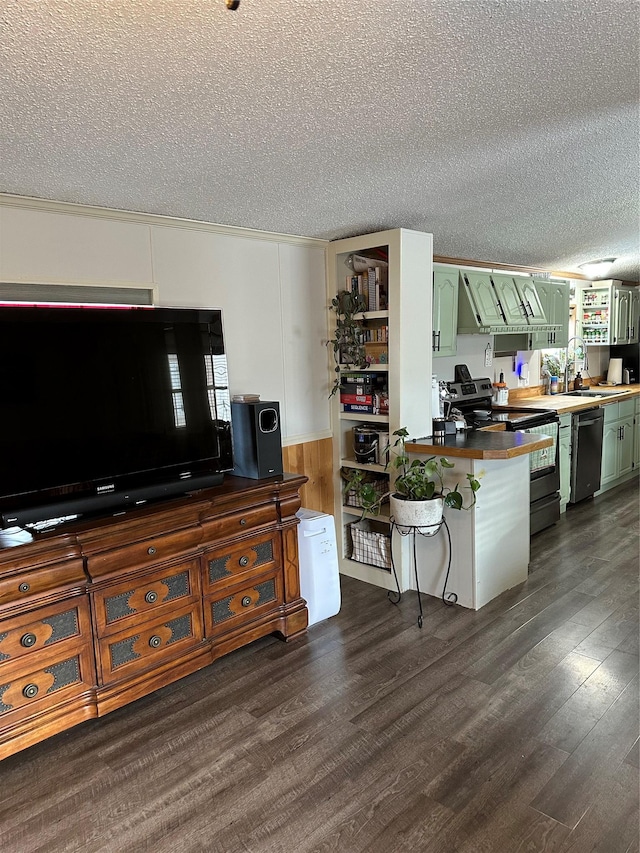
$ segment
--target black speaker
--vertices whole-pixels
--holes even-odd
[[[279,403],[263,401],[265,402],[231,402],[234,460],[233,474],[254,479],[258,479],[283,474]]]

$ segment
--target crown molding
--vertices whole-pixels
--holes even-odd
[[[0,207],[7,207],[68,215],[82,216],[113,221],[127,222],[153,226],[167,227],[211,233],[248,239],[325,249],[329,241],[309,237],[269,232],[235,226],[224,225],[197,220],[94,206],[31,197],[0,193]]]

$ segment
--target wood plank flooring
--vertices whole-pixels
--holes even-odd
[[[288,645],[267,637],[196,674],[99,720],[90,721],[0,763],[0,850],[4,853],[96,853],[192,851],[211,853],[417,853],[597,853],[638,853],[639,726],[638,645],[639,506],[637,481],[572,508],[555,527],[534,536],[529,580],[476,612],[446,606],[438,599],[424,597],[424,628],[417,628],[417,595],[408,592],[397,607],[388,601],[385,591],[343,578],[343,606],[339,615],[310,628],[305,637]]]

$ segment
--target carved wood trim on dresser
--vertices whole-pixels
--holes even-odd
[[[228,652],[272,632],[287,641],[305,632],[308,617],[304,600],[300,596],[296,526],[304,475],[287,474],[262,481],[226,476],[223,485],[190,496],[141,508],[127,514],[64,527],[64,532],[37,534],[35,541],[25,533],[0,533],[0,759],[92,717],[98,717],[202,668]]]

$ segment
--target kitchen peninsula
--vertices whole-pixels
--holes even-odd
[[[451,537],[451,560],[447,591],[456,593],[458,605],[477,610],[500,594],[527,579],[530,554],[529,516],[530,508],[529,491],[530,485],[529,454],[553,445],[550,436],[505,431],[499,423],[488,428],[446,436],[444,442],[436,444],[429,438],[421,438],[407,442],[406,452],[429,456],[446,456],[457,464],[451,474],[453,483],[463,481],[469,472],[482,481],[476,505],[467,511],[444,512]],[[440,597],[444,587],[449,559],[447,538],[440,534],[432,537],[416,536],[417,571],[420,591]]]

